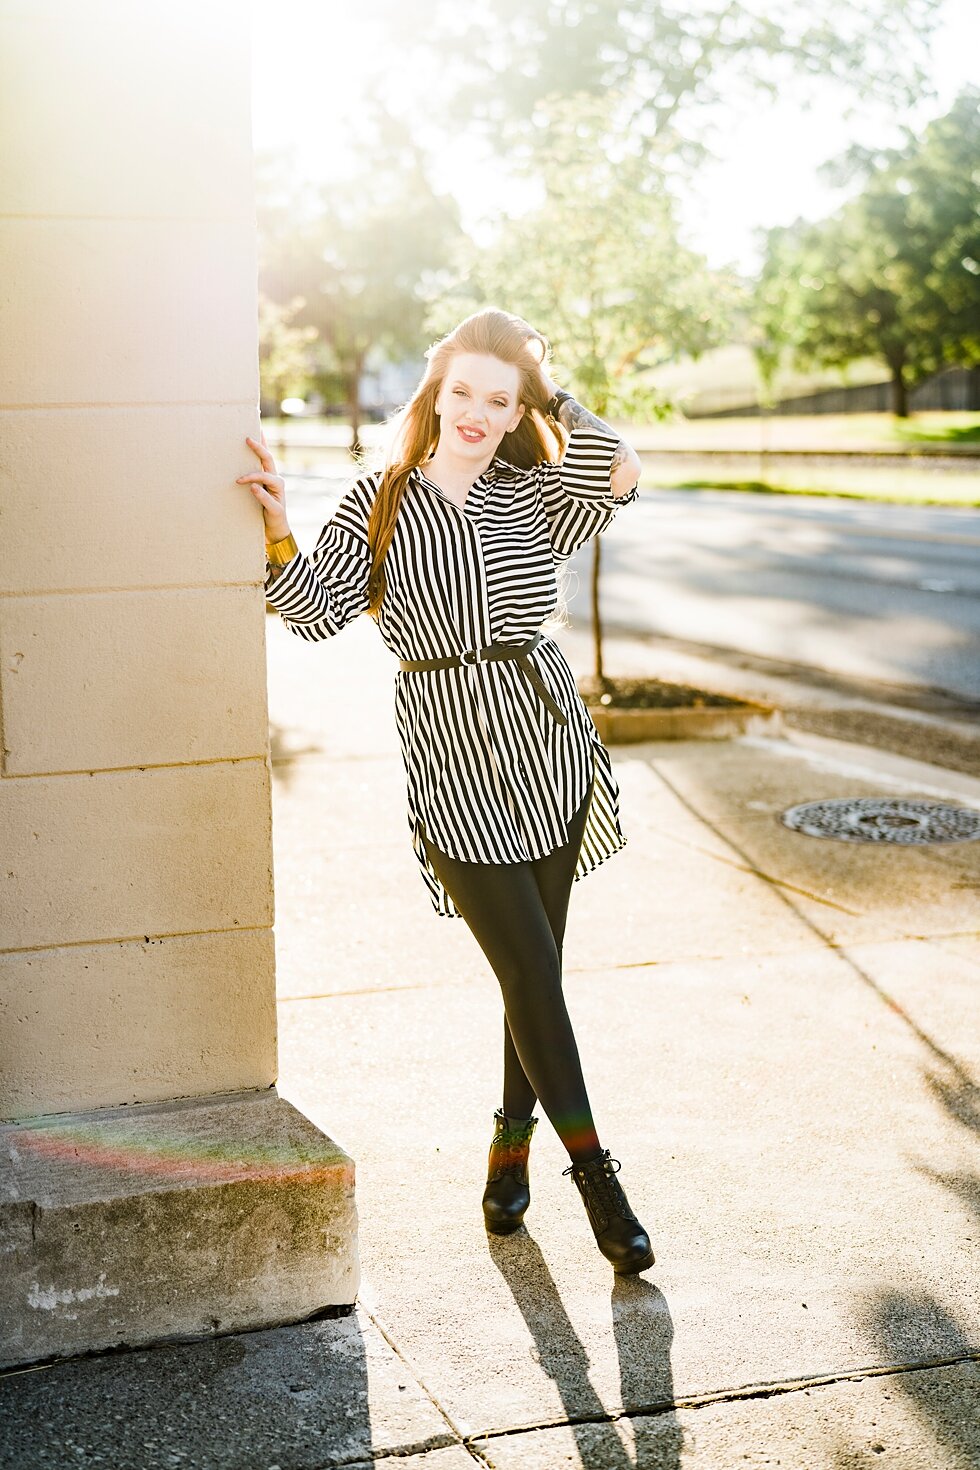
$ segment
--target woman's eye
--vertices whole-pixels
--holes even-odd
[[[507,405],[505,403],[498,400],[494,401],[496,407],[502,408],[506,408]]]
[[[453,392],[458,396],[465,396],[464,390],[457,389]]]

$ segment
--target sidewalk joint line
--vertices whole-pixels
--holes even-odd
[[[402,1362],[448,1427],[454,1437],[453,1441],[465,1450],[480,1464],[492,1470],[491,1462],[470,1442],[475,1436],[465,1435],[455,1423],[451,1416],[425,1382],[419,1370],[409,1356],[400,1346],[376,1310],[368,1307],[362,1299],[358,1297],[358,1306],[372,1323],[388,1344],[391,1349]]]
[[[314,1470],[358,1470],[368,1461],[376,1465],[391,1459],[402,1459],[423,1455],[446,1448],[455,1447],[461,1443],[447,1434],[438,1434],[419,1441],[402,1443],[386,1447],[377,1448],[371,1444],[354,1451],[352,1457],[338,1458],[332,1457],[318,1465]]]
[[[971,939],[980,938],[977,930],[959,930],[934,935],[903,933],[892,930],[884,936],[850,941],[829,939],[796,944],[778,949],[758,949],[753,951],[753,958],[763,960],[781,960],[791,956],[832,951],[849,952],[895,944],[922,943],[935,948],[948,958],[955,957],[974,967],[980,967],[980,959],[943,948],[942,941],[962,938]],[[569,966],[565,972],[568,976],[579,974],[604,974],[611,970],[658,967],[664,970],[674,966],[731,961],[731,955],[720,952],[715,954],[680,955],[648,960],[626,961],[603,967],[587,966]]]
[[[446,988],[454,988],[466,983],[458,980],[412,982],[399,985],[369,986],[311,994],[283,995],[277,996],[277,1004],[375,994],[423,989]]]
[[[602,1414],[573,1415],[506,1428],[486,1430],[469,1438],[480,1441],[584,1424],[614,1423],[620,1420],[660,1416],[678,1409],[707,1407],[719,1403],[732,1403],[806,1391],[812,1387],[828,1386],[845,1382],[859,1382],[867,1378],[893,1376],[910,1372],[936,1370],[965,1363],[980,1363],[980,1351],[943,1358],[926,1359],[907,1363],[870,1366],[833,1373],[812,1375],[796,1379],[769,1381],[737,1387],[676,1396],[632,1407],[628,1406]]]
[[[926,943],[948,958],[957,957],[971,967],[980,968],[980,958],[954,950],[950,950],[943,945],[942,940],[947,939],[965,938],[974,939],[980,937],[976,932],[965,931],[965,933],[942,935],[919,936],[922,942]]]
[[[883,1005],[903,1022],[934,1059],[940,1060],[952,1070],[961,1085],[975,1087],[975,1081],[968,1068],[940,1046],[933,1039],[874,976],[862,968],[852,956],[849,947],[824,930],[817,921],[797,905],[775,885],[771,885],[771,891],[795,917],[798,924],[827,945],[829,952],[835,953],[856,979],[877,997]],[[704,827],[721,840],[730,851],[754,867],[754,859],[716,821],[699,811],[693,800],[669,779],[657,761],[650,760],[650,767],[667,791]]]

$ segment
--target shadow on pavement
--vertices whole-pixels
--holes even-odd
[[[864,1298],[857,1312],[870,1340],[892,1361],[911,1363],[931,1355],[969,1360],[980,1357],[980,1338],[957,1320],[939,1300],[929,1292],[901,1292],[885,1289]],[[980,1363],[972,1382],[947,1376],[941,1398],[927,1391],[931,1384],[927,1374],[899,1373],[892,1380],[896,1389],[906,1397],[919,1423],[929,1428],[937,1443],[937,1464],[975,1464],[980,1442]],[[931,1094],[949,1117],[969,1132],[980,1137],[980,1090],[967,1070],[925,1038],[937,1063],[933,1069],[924,1068],[924,1079]],[[951,1174],[938,1172],[923,1162],[914,1166],[927,1177],[948,1190],[972,1217],[974,1229],[980,1236],[980,1176],[966,1172]]]
[[[299,772],[294,767],[298,759],[309,755],[323,755],[324,747],[317,744],[308,744],[301,746],[290,744],[288,727],[269,721],[270,756],[274,779],[288,789]]]
[[[949,1372],[937,1387],[935,1374],[958,1360],[975,1361],[980,1355],[980,1340],[928,1291],[900,1291],[884,1286],[856,1300],[854,1314],[871,1349],[897,1368],[888,1378],[889,1390],[906,1398],[918,1424],[928,1428],[937,1442],[935,1466],[975,1465],[980,1433],[978,1414],[978,1377],[957,1378]],[[725,843],[814,936],[833,950],[834,954],[914,1036],[929,1058],[921,1069],[929,1093],[950,1118],[971,1133],[980,1137],[980,1087],[967,1066],[937,1043],[898,1000],[793,901],[792,895],[757,866],[750,853],[699,809],[670,780],[655,760],[649,765],[678,802],[704,826]],[[949,1191],[971,1215],[980,1234],[980,1176],[966,1172],[944,1174],[917,1160],[912,1167]],[[838,1455],[839,1470],[855,1470],[866,1463],[859,1451],[841,1445]],[[922,1371],[901,1371],[919,1364]],[[888,1199],[881,1200],[881,1209],[888,1209]]]
[[[488,1234],[489,1253],[510,1290],[532,1336],[538,1364],[557,1386],[583,1465],[601,1465],[604,1470],[636,1470],[637,1462],[627,1451],[611,1423],[609,1413],[589,1379],[590,1357],[573,1327],[541,1251],[524,1226],[505,1240]],[[660,1289],[641,1278],[615,1278],[611,1295],[612,1324],[619,1362],[623,1417],[634,1413],[657,1414],[657,1470],[671,1470],[680,1464],[681,1432],[673,1407],[674,1391],[670,1355],[674,1329],[667,1303]],[[487,1449],[492,1459],[492,1435]]]
[[[369,1407],[366,1344],[356,1313],[332,1319],[76,1359],[0,1378],[0,1463],[22,1469],[100,1463],[116,1470],[172,1470],[176,1466],[214,1470],[246,1470],[279,1464],[294,1470],[317,1470],[327,1463],[362,1463],[372,1458],[373,1431]]]
[[[918,1427],[929,1431],[936,1447],[930,1463],[937,1467],[976,1466],[980,1432],[980,1365],[976,1362],[978,1343],[936,1298],[927,1292],[907,1293],[886,1289],[866,1296],[856,1312],[871,1342],[876,1342],[883,1356],[897,1363],[924,1364],[921,1371],[899,1371],[887,1377],[891,1397],[903,1396]],[[975,1371],[964,1376],[948,1365],[957,1358],[972,1364]],[[935,1367],[929,1372],[929,1355],[941,1355],[945,1368]],[[854,1467],[855,1461],[851,1452],[840,1457],[840,1466]]]

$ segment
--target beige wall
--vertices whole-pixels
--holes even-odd
[[[273,908],[261,518],[256,504],[233,478],[254,464],[243,435],[257,432],[256,267],[251,165],[248,9],[238,1],[1,0],[0,22],[0,595],[0,1119],[267,1086],[275,1079]]]

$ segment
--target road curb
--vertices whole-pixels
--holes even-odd
[[[742,737],[746,742],[771,750],[774,754],[797,757],[806,756],[826,770],[831,769],[850,777],[863,777],[895,788],[937,797],[980,809],[980,780],[961,773],[869,746],[818,735],[787,726],[777,739],[751,733]]]
[[[782,714],[775,706],[749,701],[722,707],[679,707],[655,709],[625,709],[587,704],[588,711],[603,742],[613,746],[654,740],[725,739],[746,735],[777,737],[783,730]]]

